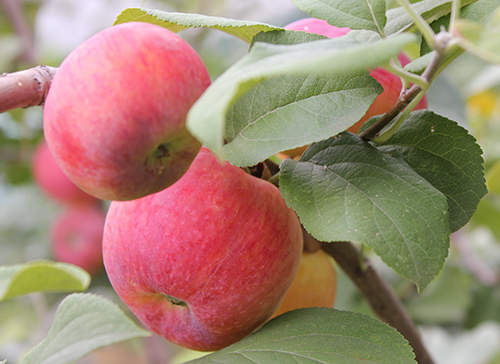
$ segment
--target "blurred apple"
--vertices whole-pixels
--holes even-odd
[[[45,141],[43,139],[35,149],[32,162],[32,170],[33,176],[38,186],[50,197],[62,203],[72,205],[80,205],[97,204],[99,200],[83,191],[74,184],[64,173],[59,167],[55,161]]]
[[[296,274],[302,254],[303,240],[301,225],[294,211],[288,208],[277,187],[267,181],[253,177],[240,168],[219,160],[208,148],[202,148],[189,170],[178,182],[163,191],[132,201],[112,202],[107,217],[103,245],[104,263],[110,281],[118,295],[144,324],[158,334],[179,345],[198,351],[211,351],[220,349],[238,341],[265,323],[277,309]]]
[[[88,193],[104,200],[131,200],[159,191],[173,184],[183,175],[202,146],[187,130],[185,120],[191,106],[210,84],[210,77],[204,64],[192,47],[176,34],[160,26],[141,22],[130,22],[108,28],[98,33],[77,47],[61,64],[52,82],[44,107],[44,130],[47,143],[57,163],[74,183]]]
[[[59,261],[76,265],[84,269],[91,274],[97,273],[103,268],[102,249],[102,242],[105,219],[105,213],[97,206],[81,206],[79,207],[72,207],[67,210],[53,222],[51,232],[53,256]]]
[[[302,308],[317,307],[321,307],[332,308],[335,301],[337,285],[336,272],[333,263],[332,258],[321,249],[313,253],[305,252],[303,253],[298,272],[293,282],[281,304],[272,317],[275,317],[289,311]]]

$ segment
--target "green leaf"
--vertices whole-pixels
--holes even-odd
[[[404,66],[404,69],[410,72],[417,74],[422,74],[423,72],[427,67],[433,58],[435,57],[436,51],[432,51],[432,52],[426,54],[418,58]]]
[[[412,169],[405,161],[378,150],[351,133],[346,132],[328,140],[311,145],[297,162],[291,159],[282,162],[280,176],[280,190],[287,204],[295,210],[306,230],[320,241],[356,241],[371,247],[384,261],[398,273],[416,283],[420,290],[426,287],[440,271],[448,253],[449,239],[448,207],[445,196]]]
[[[404,45],[416,41],[414,35],[406,34],[376,42],[358,42],[355,37],[365,39],[362,35],[370,32],[357,31],[350,37],[350,33],[343,37],[334,39],[324,39],[306,43],[291,45],[277,45],[258,42],[254,44],[249,53],[218,78],[205,92],[193,106],[188,114],[187,125],[190,131],[201,141],[208,146],[217,154],[225,158],[223,149],[226,126],[226,115],[231,105],[239,98],[262,82],[279,76],[292,75],[317,75],[340,76],[347,73],[353,73],[363,71],[367,68],[373,68],[387,61],[398,54]],[[276,100],[281,97],[281,93],[268,96]],[[370,57],[365,56],[370,53]]]
[[[311,308],[292,311],[286,313],[272,320],[259,330],[239,342],[221,350],[201,358],[188,362],[192,364],[228,363],[249,364],[298,363],[351,364],[416,364],[413,351],[401,334],[386,324],[372,318],[352,312],[323,308]]]
[[[457,22],[454,32],[458,37],[458,42],[463,48],[486,61],[491,63],[500,64],[500,8],[498,8],[492,15],[491,19],[484,25],[467,20],[461,19]]]
[[[498,160],[490,167],[486,176],[486,182],[489,192],[499,195],[500,195],[500,160]]]
[[[281,151],[298,147],[325,139],[347,129],[363,116],[383,88],[365,70],[354,74],[340,75],[334,78],[326,76],[281,76],[262,82],[238,99],[230,108],[227,114],[225,136],[227,143],[223,148],[224,157],[236,165],[243,166],[254,165]],[[253,40],[276,44],[298,44],[317,39],[325,39],[325,37],[303,32],[285,31],[275,31],[259,34]]]
[[[59,306],[55,315],[53,323],[45,339],[30,351],[22,358],[19,364],[67,364],[72,363],[99,348],[133,338],[147,336],[151,334],[140,328],[113,303],[107,299],[91,294],[72,294],[64,299]]]
[[[35,261],[23,264],[4,266],[0,267],[0,301],[19,296],[35,292],[66,292],[83,291],[87,289],[90,283],[91,279],[90,275],[84,270],[76,266],[64,263],[47,261]]]
[[[466,311],[471,303],[471,291],[475,283],[470,274],[461,267],[445,264],[443,270],[431,284],[420,294],[413,297],[405,302],[406,308],[413,319],[423,323],[440,325],[461,323],[465,319]]]
[[[262,42],[274,44],[288,45],[299,44],[327,38],[326,36],[320,35],[314,33],[310,33],[302,31],[284,30],[274,30],[266,32],[261,32],[255,35],[252,40],[251,47],[257,42]]]
[[[494,10],[500,6],[500,0],[477,0],[477,1],[465,6],[461,9],[460,18],[471,21],[479,23],[485,23],[490,17]]]
[[[295,5],[315,18],[319,18],[327,21],[331,24],[340,27],[348,27],[352,29],[363,29],[375,31],[380,34],[384,34],[383,30],[386,22],[386,0],[353,0],[349,1],[341,0],[292,0]]]
[[[466,323],[466,327],[471,328],[476,326],[484,322],[493,321],[500,322],[500,287],[497,285],[489,286],[478,286],[472,293],[472,304],[470,304]]]
[[[454,232],[464,226],[471,218],[475,211],[480,200],[485,196],[487,192],[483,170],[482,150],[473,136],[455,122],[429,111],[422,110],[413,112],[398,130],[379,150],[400,156],[418,173],[446,196],[449,208],[449,219],[450,231]]]
[[[476,211],[471,222],[473,226],[484,226],[488,228],[490,232],[494,235],[497,240],[500,241],[500,224],[498,223],[500,220],[500,204],[497,199],[493,197],[488,195],[480,201]]]
[[[228,142],[222,149],[224,157],[236,165],[243,166],[254,165],[279,152],[326,139],[350,127],[364,115],[383,88],[369,75],[368,70],[354,74],[345,74],[334,78],[323,76],[283,76],[266,81],[258,85],[242,97],[230,108],[226,122],[226,138]]]
[[[417,14],[418,14],[429,23],[430,23],[450,13],[451,9],[452,0],[424,0],[411,5]],[[408,30],[413,26],[413,21],[404,8],[398,7],[387,11],[387,23],[385,29],[385,33],[389,35]],[[461,0],[461,6],[465,6],[472,3],[478,0]]]
[[[249,43],[256,34],[260,32],[281,29],[280,27],[252,21],[244,21],[225,18],[186,13],[168,12],[156,10],[140,8],[130,8],[123,11],[117,18],[114,24],[117,24],[134,21],[146,22],[162,26],[174,32],[178,32],[188,28],[210,28],[219,30],[229,34]]]

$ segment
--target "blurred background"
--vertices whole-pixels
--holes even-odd
[[[401,278],[373,256],[373,260],[407,306],[410,313],[421,329],[426,343],[438,364],[500,364],[500,143],[500,67],[492,66],[466,54],[452,64],[435,82],[428,93],[429,108],[458,122],[474,135],[483,149],[489,192],[470,223],[452,236],[452,248],[442,273],[422,294],[418,295],[413,284]],[[0,74],[13,72],[42,64],[57,67],[69,52],[89,37],[112,24],[121,11],[129,7],[142,7],[169,11],[188,12],[246,20],[251,20],[282,26],[307,15],[296,8],[290,0],[86,0],[0,0]],[[55,225],[68,215],[69,205],[44,191],[33,169],[34,158],[43,138],[41,107],[0,113],[0,265],[23,263],[38,259],[66,259],[54,250]],[[66,295],[54,294],[33,294],[0,303],[0,359],[12,364],[45,337],[58,304]],[[122,363],[175,364],[193,358],[200,354],[177,347],[156,336],[144,339],[136,339],[98,350],[79,362],[83,364]],[[248,51],[248,45],[224,33],[208,29],[190,29],[180,33],[200,54],[214,79]],[[335,307],[373,315],[369,308],[342,272],[338,272],[339,285]],[[113,300],[127,311],[111,288],[101,266],[93,270],[93,281],[89,290]],[[95,205],[104,215],[107,202],[99,202]],[[92,235],[84,227],[82,234]]]

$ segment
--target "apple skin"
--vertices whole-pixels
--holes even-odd
[[[79,206],[69,208],[53,222],[51,227],[52,249],[53,254],[56,260],[78,266],[84,269],[91,274],[95,274],[103,269],[102,247],[102,243],[105,220],[105,213],[99,206]]]
[[[34,180],[44,193],[51,198],[61,203],[68,205],[95,205],[99,203],[98,199],[88,194],[76,186],[64,173],[59,167],[55,161],[45,141],[43,139],[34,150],[32,162],[32,171]]]
[[[313,253],[307,252],[303,252],[298,272],[291,286],[287,292],[281,304],[272,317],[275,317],[289,311],[302,308],[317,307],[321,307],[332,308],[334,304],[336,295],[337,283],[336,272],[331,258],[321,249]]]
[[[160,26],[138,22],[131,22],[117,25],[99,32],[77,47],[61,64],[52,82],[44,107],[44,129],[46,140],[57,163],[74,183],[89,194],[104,200],[131,200],[159,191],[173,184],[183,175],[202,146],[188,131],[185,124],[186,115],[193,104],[210,84],[210,77],[204,64],[192,47],[176,34]]]
[[[384,90],[381,94],[379,94],[364,116],[358,122],[346,130],[354,133],[358,132],[364,122],[373,116],[383,114],[389,111],[397,101],[400,95],[403,85],[399,77],[382,68],[377,68],[370,71],[370,75],[378,81],[383,86]],[[289,24],[283,29],[313,33],[325,36],[329,38],[336,38],[344,35],[352,30],[346,27],[338,27],[331,25],[324,20],[313,18],[305,18]],[[414,110],[427,109],[427,99],[425,95],[424,97],[417,105]],[[402,51],[398,56],[399,61],[404,66],[411,61]]]
[[[161,192],[132,201],[112,202],[107,216],[103,244],[104,263],[110,282],[121,299],[146,326],[159,335],[181,346],[200,351],[215,351],[238,341],[265,323],[276,310],[295,277],[300,262],[303,246],[303,237],[300,223],[294,211],[287,207],[277,187],[266,181],[253,177],[234,165],[221,161],[208,149],[203,147],[188,171],[178,182]]]

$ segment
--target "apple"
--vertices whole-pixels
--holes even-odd
[[[378,81],[383,87],[384,91],[378,95],[374,102],[370,107],[362,118],[347,130],[354,133],[358,132],[364,122],[373,116],[383,114],[389,111],[397,101],[400,95],[403,86],[400,78],[397,76],[382,68],[377,68],[370,71],[370,75]],[[325,36],[329,38],[336,38],[344,35],[352,30],[346,27],[337,27],[329,24],[327,21],[314,18],[304,18],[289,24],[284,27],[284,29],[313,33]],[[403,66],[411,61],[402,51],[398,56],[399,61]],[[417,105],[414,110],[427,109],[427,100],[425,96]]]
[[[317,307],[321,307],[332,308],[335,301],[337,285],[336,272],[333,263],[332,258],[322,250],[320,249],[314,252],[308,252],[304,251],[302,257],[297,274],[291,286],[287,292],[281,304],[272,317],[275,317],[289,311],[302,308]]]
[[[103,268],[102,249],[102,243],[105,220],[105,213],[99,206],[79,206],[69,208],[53,222],[51,228],[52,248],[53,254],[56,260],[67,263],[76,265],[84,269],[91,274],[97,273]]]
[[[108,28],[98,33],[80,45],[63,61],[54,77],[44,105],[44,129],[46,140],[57,163],[74,183],[89,194],[104,200],[131,200],[159,191],[173,184],[183,175],[202,146],[188,131],[185,124],[186,115],[193,104],[210,84],[210,77],[204,64],[193,48],[178,35],[160,26],[142,22],[130,22]]]
[[[265,323],[276,310],[296,275],[303,249],[303,237],[300,223],[294,211],[286,206],[278,188],[267,181],[253,177],[240,168],[220,160],[208,149],[203,147],[187,172],[178,182],[163,191],[132,201],[112,201],[107,216],[103,244],[103,253],[105,268],[113,288],[135,315],[150,329],[161,336],[181,346],[198,351],[215,351],[238,341]]]
[[[55,161],[45,141],[43,139],[34,150],[32,162],[32,172],[35,181],[42,191],[46,193],[51,198],[61,203],[69,205],[86,205],[99,203],[98,199],[86,193],[76,186],[64,173],[59,167]]]

